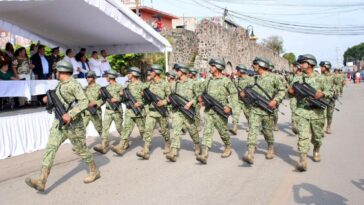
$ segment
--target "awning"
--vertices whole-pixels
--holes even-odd
[[[59,46],[64,49],[69,48],[77,50],[84,46],[88,51],[106,49],[110,54],[161,52],[171,51],[172,48],[169,42],[128,8],[118,0],[0,0],[0,27],[14,34],[25,37],[34,41],[38,41],[51,47],[55,46]]]

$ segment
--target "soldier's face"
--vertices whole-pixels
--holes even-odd
[[[310,65],[306,62],[304,62],[300,64],[302,71],[306,73],[309,66]]]
[[[86,78],[86,79],[88,83],[89,84],[93,84],[91,83],[95,82],[95,79],[91,77],[90,77]]]
[[[178,78],[179,78],[183,75],[182,71],[178,70],[176,72]]]
[[[253,64],[252,67],[255,71],[258,71],[259,67],[259,65],[257,64]]]
[[[213,74],[217,71],[217,68],[215,66],[211,66],[210,69],[210,73]]]
[[[129,74],[128,72],[127,77],[130,81],[132,78],[132,74],[130,73]]]

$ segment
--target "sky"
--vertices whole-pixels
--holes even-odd
[[[208,0],[216,5],[228,9],[230,14],[237,13],[275,21],[317,26],[338,26],[351,28],[353,27],[361,29],[364,34],[364,20],[363,16],[364,4],[362,1],[354,0],[322,0],[318,1],[308,0],[303,1],[291,0],[218,0],[214,1]],[[273,35],[279,36],[283,38],[285,52],[292,52],[298,55],[308,53],[315,55],[318,61],[329,60],[334,67],[343,66],[343,54],[348,48],[358,44],[364,42],[364,35],[321,35],[305,34],[282,30],[278,28],[270,28],[231,16],[232,20],[242,27],[253,26],[254,33],[258,38],[258,43],[263,39]],[[222,16],[223,12],[222,10],[212,6],[203,0],[142,0],[143,5],[152,7],[178,16],[193,17],[207,17]],[[351,33],[346,31],[342,29],[343,33]]]

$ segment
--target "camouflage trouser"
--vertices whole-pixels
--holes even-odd
[[[294,97],[293,96],[290,100],[291,116],[291,120],[292,128],[297,130],[297,120],[298,116],[295,113],[297,106],[297,99]]]
[[[174,127],[173,131],[172,144],[171,146],[174,148],[180,149],[182,130],[182,128],[186,128],[194,144],[198,144],[200,143],[199,138],[199,136],[196,125],[195,125],[194,121],[189,118],[188,118],[185,116],[180,112],[176,112],[172,113],[172,119]]]
[[[331,107],[327,107],[325,112],[326,112],[327,125],[330,126],[332,123],[333,116],[334,112],[335,102],[332,102],[329,104],[333,106]]]
[[[148,115],[147,116],[145,120],[145,132],[143,138],[144,142],[150,143],[152,138],[153,132],[156,125],[158,123],[160,127],[161,134],[165,141],[169,141],[170,139],[170,134],[168,126],[168,117],[155,117]]]
[[[88,125],[90,121],[92,122],[95,128],[99,134],[100,136],[102,133],[102,121],[101,114],[102,116],[101,110],[98,110],[96,115],[91,115],[90,112],[86,111],[85,110],[83,120],[85,128],[87,128]]]
[[[273,129],[274,117],[273,115],[260,115],[252,112],[250,116],[249,123],[250,121],[250,131],[248,135],[248,141],[247,139],[248,146],[257,146],[258,140],[257,141],[258,136],[261,130],[263,134],[265,139],[265,140],[268,144],[269,145],[273,145],[274,143]]]
[[[200,113],[201,109],[201,106],[197,104],[196,106],[196,110],[195,121],[194,121],[196,128],[200,128],[201,126],[201,117]]]
[[[205,147],[211,148],[213,140],[214,128],[216,128],[217,129],[220,136],[225,145],[231,145],[231,141],[230,136],[228,132],[228,126],[227,128],[228,120],[224,118],[218,114],[214,112],[210,111],[211,112],[205,112],[205,123],[204,127],[202,145],[207,146]]]
[[[42,165],[51,169],[53,164],[56,153],[60,145],[67,139],[69,139],[74,149],[75,153],[81,157],[85,163],[90,163],[93,159],[92,155],[88,149],[86,145],[85,134],[85,129],[83,126],[79,127],[69,127],[61,129],[62,130],[58,129],[58,120],[55,120],[53,123],[48,141],[44,152]]]
[[[278,107],[273,113],[273,125],[276,126],[278,122]]]
[[[122,114],[123,113],[106,110],[104,116],[104,118],[102,122],[102,134],[101,139],[104,140],[108,141],[109,139],[109,129],[111,125],[112,121],[114,121],[116,129],[120,135],[122,131],[122,125],[123,121]]]
[[[240,115],[242,110],[244,114],[244,115],[248,122],[249,125],[250,108],[245,105],[245,104],[241,102],[240,101],[236,107],[235,105],[235,110],[233,110],[233,124],[234,122],[238,123],[239,121]]]
[[[143,138],[145,130],[145,118],[143,117],[132,117],[126,114],[125,118],[124,123],[123,129],[121,134],[120,137],[121,140],[128,140],[134,128],[135,124],[136,124],[139,130],[141,137]]]
[[[321,147],[322,143],[322,138],[324,134],[324,129],[323,131],[325,120],[325,118],[313,120],[309,120],[302,117],[299,117],[297,122],[299,135],[298,133],[298,150],[300,153],[307,154],[307,153],[310,149],[310,147],[309,140],[311,136],[311,142],[314,146]]]

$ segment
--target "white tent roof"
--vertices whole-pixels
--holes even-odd
[[[105,49],[110,53],[115,53],[119,54],[126,53],[162,52],[171,51],[171,46],[168,41],[136,15],[128,8],[118,0],[9,0],[0,0],[0,27],[12,33],[37,41],[41,41],[41,43],[52,47],[57,46],[76,49],[83,47],[89,50],[96,50]]]

